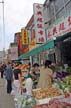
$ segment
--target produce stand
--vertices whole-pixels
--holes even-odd
[[[22,94],[18,94],[18,101],[16,103],[16,108],[71,108],[71,76],[67,73],[63,72],[57,73],[56,79],[53,84],[48,87],[49,88],[40,89],[42,88],[37,89],[33,89],[32,92],[32,96],[27,96],[26,93],[25,88],[26,90],[25,86],[25,82],[24,77],[27,72],[26,70],[22,70],[23,76],[22,75],[23,83],[22,81],[23,88],[23,92]],[[65,82],[62,81],[62,78],[65,78]]]
[[[52,99],[54,101],[55,100],[56,101],[56,100],[61,102],[66,102],[66,103],[71,104],[71,94],[68,97],[65,97],[65,95],[55,96],[54,97],[49,97],[49,98],[42,98],[42,99],[38,99],[32,96],[27,96],[24,92],[23,94],[20,94],[17,96],[17,100],[15,104],[15,106],[16,108],[49,108],[48,105],[51,102]],[[68,107],[68,108],[71,108],[71,105],[70,105],[70,107]],[[54,107],[50,107],[50,108],[54,108]],[[44,107],[44,106],[47,106],[47,107]],[[63,106],[62,108],[64,108]],[[52,103],[52,104],[54,104]],[[40,90],[40,89],[39,89]],[[55,107],[56,108],[56,107]],[[67,108],[67,107],[66,108]]]

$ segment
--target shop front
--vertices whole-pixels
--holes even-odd
[[[32,64],[36,62],[40,63],[38,64],[43,64],[44,60],[44,58],[47,58],[49,50],[54,48],[54,40],[51,40],[46,43],[32,50],[27,53],[20,56],[19,57],[18,59],[21,60],[24,58],[27,58],[28,57],[32,59]]]
[[[54,39],[55,43],[54,41],[55,45],[55,48],[53,52],[53,53],[52,55],[50,51],[49,53],[49,57],[52,59],[55,59],[53,60],[57,62],[55,63],[62,64],[67,64],[71,66],[71,51],[70,53],[71,47],[71,12],[68,12],[70,13],[66,13],[68,14],[59,19],[51,25],[50,26],[48,30],[47,31],[47,40],[49,40]]]

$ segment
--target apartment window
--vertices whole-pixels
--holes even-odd
[[[56,14],[58,11],[59,10],[63,7],[64,7],[64,1],[62,0],[56,0],[55,2],[55,4]]]
[[[51,24],[55,22],[55,16],[53,17],[52,18],[50,22]]]
[[[71,0],[66,4],[66,10],[67,12],[71,10]]]
[[[65,3],[70,0],[64,0]]]
[[[52,1],[50,4],[50,8],[49,6],[50,10],[50,14],[51,18],[55,15],[54,10],[54,5]]]
[[[60,17],[64,16],[65,12],[64,6],[56,15],[56,18],[60,18]]]

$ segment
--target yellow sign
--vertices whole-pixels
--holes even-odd
[[[21,33],[22,31],[22,43],[23,45],[27,45],[28,43],[28,34],[26,29],[22,29]]]
[[[35,46],[36,44],[35,40],[33,39],[30,43],[31,46]]]

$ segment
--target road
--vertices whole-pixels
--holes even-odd
[[[13,98],[11,95],[6,93],[6,83],[5,79],[1,79],[0,77],[0,108],[15,108]]]

